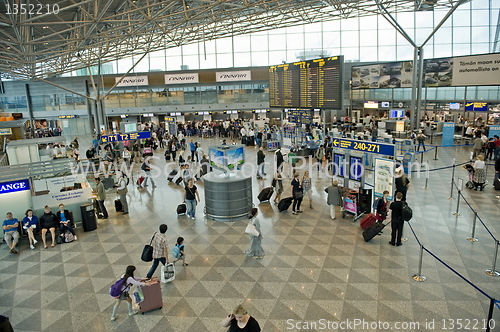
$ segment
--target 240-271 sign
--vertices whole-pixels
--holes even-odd
[[[395,150],[394,145],[374,142],[371,142],[355,140],[339,138],[334,138],[332,141],[333,147],[338,148],[353,150],[363,152],[385,155],[394,156]]]

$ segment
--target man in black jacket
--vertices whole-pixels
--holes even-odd
[[[264,164],[265,156],[265,155],[261,146],[257,154],[257,166],[258,164],[257,177],[258,179],[262,179],[266,174],[265,175],[264,170],[265,162]]]

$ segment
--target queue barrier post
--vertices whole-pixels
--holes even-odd
[[[421,157],[420,160],[421,158],[420,162],[422,165],[423,161],[423,157],[424,153],[419,154],[421,155]],[[425,151],[424,150],[424,152],[425,152]]]
[[[462,190],[458,189],[458,196],[457,201],[456,212],[452,214],[455,216],[461,216],[461,213],[459,211],[460,199],[461,191]]]
[[[491,326],[493,325],[493,329],[495,326],[495,321],[491,318],[493,318],[493,312],[495,305],[496,300],[494,298],[490,298],[490,304],[488,312],[488,316],[486,330],[484,331],[489,332],[490,332],[492,328]],[[492,322],[493,324],[489,324]]]
[[[436,146],[435,149],[435,153],[434,160],[438,160],[437,156],[438,150],[438,146]]]
[[[498,277],[500,276],[500,272],[496,271],[496,264],[498,252],[499,242],[498,240],[495,240],[495,247],[493,261],[492,265],[492,269],[489,269],[485,271],[487,275],[491,276]]]
[[[451,184],[450,197],[449,195],[448,200],[452,200],[453,198],[453,191],[454,181],[455,165],[455,160],[452,167],[452,177]]]
[[[425,172],[428,174],[426,174],[425,185],[422,189],[423,189],[427,190],[428,188],[428,182],[429,176],[429,172]]]
[[[472,232],[471,237],[467,238],[467,240],[473,242],[477,242],[478,240],[479,239],[475,238],[475,232],[477,217],[477,213],[478,212],[474,211],[474,216],[473,221]]]
[[[426,277],[422,275],[421,271],[422,269],[423,253],[424,249],[423,245],[420,245],[419,263],[418,272],[418,273],[413,276],[413,279],[417,281],[422,282],[426,281]]]

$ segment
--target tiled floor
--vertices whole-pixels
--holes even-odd
[[[78,229],[78,241],[48,249],[29,250],[25,239],[17,255],[10,255],[5,244],[0,247],[0,314],[10,317],[16,331],[170,331],[174,332],[225,331],[219,323],[236,305],[242,303],[259,322],[263,331],[298,331],[296,323],[306,330],[321,330],[320,319],[337,323],[350,321],[343,330],[360,331],[363,327],[351,325],[356,318],[368,322],[387,322],[393,331],[441,331],[445,318],[447,330],[456,330],[448,319],[471,320],[469,329],[482,327],[488,312],[489,300],[427,253],[423,257],[422,274],[428,278],[426,282],[413,281],[412,276],[418,270],[419,246],[409,228],[405,226],[405,235],[409,238],[401,248],[388,245],[390,229],[366,244],[361,235],[362,229],[350,219],[330,220],[323,181],[314,173],[313,211],[304,203],[302,215],[294,216],[290,212],[279,213],[274,203],[258,203],[256,196],[261,189],[270,185],[271,180],[253,180],[254,203],[259,207],[265,257],[261,260],[246,257],[243,253],[250,243],[244,232],[246,222],[214,222],[203,218],[203,183],[198,181],[202,202],[195,221],[176,216],[175,209],[182,199],[182,189],[167,182],[165,178],[156,180],[158,187],[138,190],[130,183],[130,214],[126,216],[111,211],[115,194],[109,194],[106,204],[110,213],[110,220],[100,221],[96,231],[86,233]],[[425,179],[412,179],[408,200],[414,212],[413,227],[421,242],[433,253],[489,295],[500,299],[500,278],[488,277],[483,270],[490,268],[494,251],[494,241],[478,222],[476,233],[479,242],[473,243],[465,239],[470,236],[473,214],[462,200],[460,210],[463,216],[455,217],[456,199],[449,201],[451,170],[430,172],[429,190],[422,189]],[[142,249],[161,223],[169,224],[167,237],[171,246],[179,235],[185,238],[188,268],[178,264],[175,282],[162,285],[163,309],[129,318],[124,303],[119,309],[118,319],[114,322],[109,321],[114,301],[109,295],[109,287],[124,271],[126,266],[132,264],[137,267],[136,275],[145,277],[150,265],[139,260]],[[483,192],[465,190],[464,195],[494,235],[500,238],[499,206],[490,184]],[[432,161],[434,154],[427,156],[433,168],[450,165],[453,157],[462,163],[469,154],[462,148],[439,150],[439,161]],[[255,162],[257,149],[245,148],[247,162]],[[418,322],[420,327],[397,327],[396,322]],[[465,170],[457,167],[455,177],[467,178]],[[385,331],[384,327],[369,325],[365,331]],[[205,138],[202,143],[205,148],[219,141]],[[494,317],[500,326],[500,308],[495,308]],[[488,175],[492,183],[493,167]],[[433,320],[435,329],[427,325]],[[290,192],[288,183],[284,192]]]

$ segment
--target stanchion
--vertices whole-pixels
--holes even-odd
[[[495,306],[495,300],[494,298],[490,298],[490,304],[488,314],[487,324],[485,332],[490,332],[492,328],[494,329],[495,325],[495,321],[492,319],[493,315],[493,311]],[[493,324],[489,324],[492,322]],[[493,325],[493,327],[491,326]]]
[[[423,245],[420,245],[419,263],[418,272],[418,273],[413,276],[413,279],[417,281],[422,282],[426,280],[426,277],[421,274],[422,265],[423,257],[423,252],[424,248]]]
[[[428,188],[428,181],[429,175],[427,171],[426,181],[425,179],[425,186],[421,189],[423,189],[427,190]]]
[[[421,158],[420,162],[422,165],[423,161],[423,156],[425,152],[425,149],[423,153],[421,153]]]
[[[489,269],[485,271],[487,275],[498,277],[500,276],[500,272],[499,272],[495,270],[496,266],[496,262],[498,253],[499,240],[495,240],[495,249],[494,253],[492,269]]]
[[[473,224],[472,233],[471,237],[467,238],[467,240],[473,242],[477,242],[478,240],[479,239],[475,238],[475,232],[477,217],[477,213],[478,212],[474,211],[474,215]]]
[[[458,193],[457,204],[456,208],[456,212],[452,214],[455,216],[461,216],[461,212],[460,214],[459,209],[460,199],[461,191],[459,188]]]
[[[435,149],[435,153],[434,160],[438,160],[437,155],[438,150],[438,146],[436,146]]]
[[[453,194],[452,196],[453,192],[454,181],[455,165],[455,158],[453,163],[452,170],[452,177],[451,184],[450,197],[449,195],[448,200],[452,200],[453,198]]]

